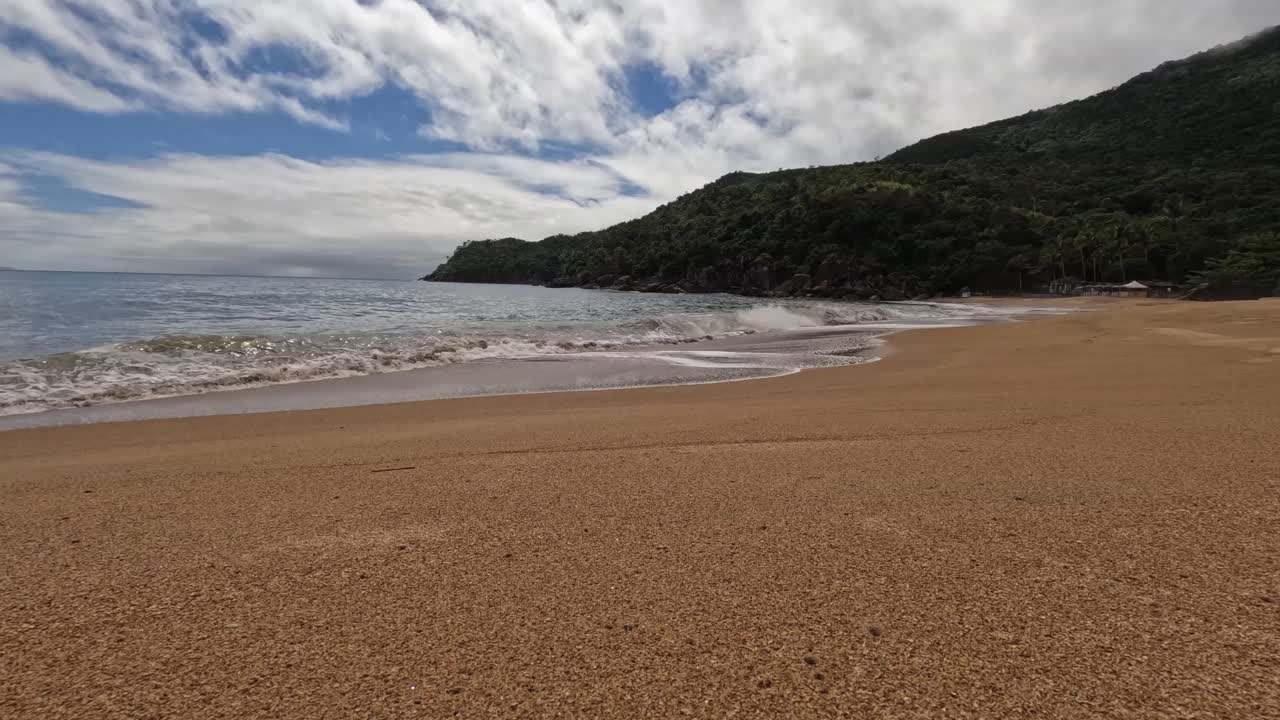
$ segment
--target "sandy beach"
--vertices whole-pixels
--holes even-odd
[[[1080,302],[1089,312],[1011,323],[894,334],[882,362],[748,382],[596,392],[483,398],[300,412],[121,423],[0,433],[0,716],[7,718],[347,718],[539,716],[578,717],[1280,717],[1280,300],[1214,304],[1148,301]]]

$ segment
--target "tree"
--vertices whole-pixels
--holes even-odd
[[[1224,257],[1211,259],[1206,268],[1192,276],[1196,281],[1214,287],[1247,287],[1273,290],[1280,293],[1280,232],[1249,236]]]

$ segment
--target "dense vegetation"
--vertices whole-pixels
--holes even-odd
[[[553,237],[534,243],[510,238],[467,243],[425,280],[610,286],[636,289],[899,297],[948,292],[965,287],[989,291],[1033,289],[1061,277],[1110,282],[1147,279],[1273,289],[1280,285],[1280,29],[1272,29],[1245,41],[1162,66],[1098,96],[980,127],[941,135],[905,148],[879,162],[758,174],[732,173],[639,219],[594,232]]]

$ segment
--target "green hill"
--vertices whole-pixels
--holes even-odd
[[[1270,288],[1280,287],[1280,27],[1236,43],[1162,66],[1094,97],[922,141],[877,162],[759,174],[733,173],[663,206],[647,216],[595,232],[528,242],[509,238],[465,243],[426,280],[622,287],[627,289],[896,297],[949,292],[965,287],[990,291],[1028,290],[1065,275],[1088,281],[1167,280]]]

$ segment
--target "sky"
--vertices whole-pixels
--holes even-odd
[[[1239,39],[1280,22],[1276,0],[621,0],[0,0],[0,265],[32,269],[410,278],[425,274],[463,240],[513,236],[529,239],[593,229],[637,217],[726,173],[870,160],[939,132],[975,125],[1100,92],[1163,62]]]

